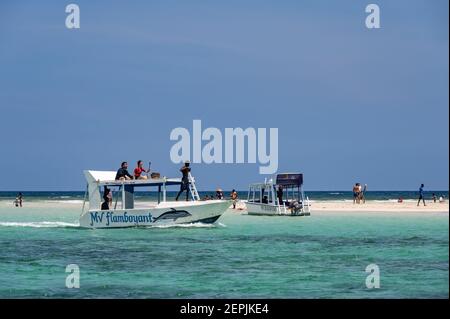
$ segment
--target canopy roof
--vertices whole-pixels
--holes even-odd
[[[85,170],[84,172],[86,179],[89,184],[95,183],[99,186],[106,185],[111,186],[132,185],[136,187],[151,186],[161,186],[164,184],[168,186],[171,185],[181,185],[181,178],[168,178],[164,177],[156,179],[140,180],[115,180],[116,172],[112,171],[99,171]]]
[[[283,173],[277,175],[276,182],[277,185],[288,186],[301,186],[303,183],[303,174],[299,173]]]
[[[276,180],[274,181],[271,179],[262,183],[256,183],[250,184],[250,187],[265,188],[270,187],[274,185],[280,185],[284,187],[298,187],[302,186],[303,182],[303,174],[301,173],[284,173],[280,174],[276,174]]]

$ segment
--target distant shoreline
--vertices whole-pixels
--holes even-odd
[[[322,213],[358,214],[365,213],[381,213],[388,214],[411,213],[415,214],[428,213],[449,213],[449,204],[448,199],[443,203],[427,201],[427,207],[422,205],[418,206],[416,200],[409,199],[399,203],[395,201],[387,201],[367,200],[365,204],[354,204],[349,200],[342,201],[328,200],[314,200],[310,201],[312,215],[317,214],[322,215]],[[60,209],[68,208],[72,209],[81,208],[83,201],[82,199],[44,199],[24,201],[24,207],[20,208],[14,208],[11,200],[7,199],[0,199],[0,208],[6,208],[17,209],[17,212],[26,211],[28,207],[32,209],[41,208],[51,208]],[[241,201],[238,204],[237,210],[228,210],[232,213],[237,213],[246,214],[245,203]],[[138,203],[138,205],[148,205],[150,202],[145,200]]]

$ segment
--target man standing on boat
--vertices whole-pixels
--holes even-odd
[[[283,189],[282,185],[279,185],[277,191],[277,196],[279,205],[283,206]]]
[[[191,170],[190,166],[189,168],[190,163],[189,161],[185,161],[184,165],[180,170],[181,173],[182,171],[182,182],[180,186],[180,190],[177,195],[176,197],[176,201],[178,201],[179,196],[185,191],[186,191],[186,201],[188,201],[189,191],[189,174]]]

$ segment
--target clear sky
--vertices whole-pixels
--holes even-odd
[[[65,6],[71,2],[60,1],[0,1],[0,163],[2,167],[0,190],[82,190],[85,186],[82,169],[116,170],[122,160],[128,160],[133,168],[137,158],[152,162],[152,168],[167,176],[178,176],[178,166],[170,161],[169,151],[174,143],[168,138],[172,129],[178,127],[192,128],[192,119],[201,119],[204,127],[279,128],[279,171],[302,171],[305,175],[306,190],[350,190],[353,182],[367,183],[372,190],[415,190],[421,182],[429,189],[448,190],[449,178],[449,81],[448,0],[418,1],[316,1],[72,1],[81,7],[81,29],[71,31],[65,27]],[[245,189],[249,183],[264,180],[256,164],[199,164],[192,167],[200,189],[212,189],[216,187]],[[373,2],[381,8],[381,29],[367,29],[365,7]]]

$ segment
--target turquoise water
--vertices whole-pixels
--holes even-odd
[[[70,199],[75,200],[83,200],[85,193],[84,191],[68,191],[64,192],[56,191],[30,191],[26,192],[22,192],[26,201],[59,200],[66,200]],[[367,200],[397,200],[398,198],[409,199],[417,199],[419,195],[418,191],[368,191],[364,194]],[[348,200],[353,201],[353,193],[350,191],[306,191],[306,194],[310,199],[323,201],[324,200]],[[149,200],[157,200],[157,192],[147,191],[145,192],[136,192],[135,195],[138,199]],[[425,191],[424,194],[426,200],[431,200],[433,193],[438,197],[442,196],[447,199],[449,198],[449,191],[434,190],[432,191]],[[0,191],[0,200],[8,201],[12,202],[16,197],[19,191]],[[215,196],[215,191],[200,191],[199,193],[202,198],[207,195],[210,196]],[[173,199],[176,197],[177,191],[168,191],[168,198]],[[247,190],[238,191],[241,198],[247,198]],[[230,191],[225,190],[225,195],[229,197]]]
[[[449,298],[449,214],[409,215],[346,214],[314,215],[307,217],[267,217],[251,216],[229,211],[219,220],[220,224],[212,227],[199,225],[173,228],[96,230],[80,229],[76,227],[80,207],[24,208],[0,207],[0,298],[58,297],[69,298],[283,298]],[[365,267],[373,262],[379,266],[381,288],[367,290]],[[65,267],[69,264],[77,264],[80,268],[80,289],[68,289],[65,285],[66,276]]]

